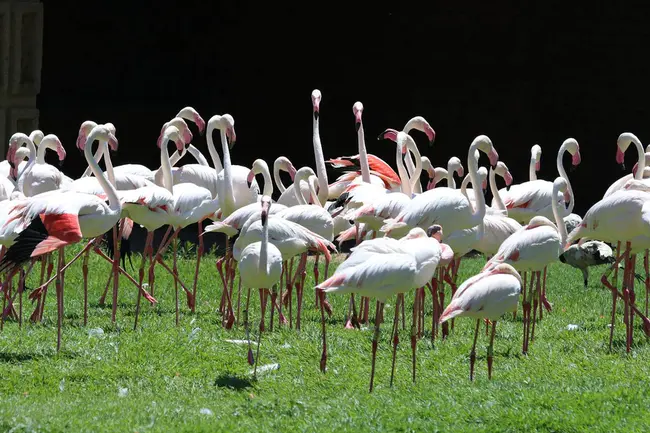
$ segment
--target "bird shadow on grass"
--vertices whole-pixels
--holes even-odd
[[[66,350],[61,350],[58,354],[55,350],[43,352],[42,351],[34,352],[24,352],[20,353],[14,352],[0,352],[0,364],[5,363],[9,363],[18,364],[41,359],[58,357],[68,359],[72,359],[78,356],[78,353]]]
[[[215,379],[214,385],[218,387],[224,387],[236,390],[242,390],[250,387],[254,384],[250,379],[236,376],[231,374],[223,374]]]

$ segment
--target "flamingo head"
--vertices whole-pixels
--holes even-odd
[[[256,159],[253,163],[250,171],[247,177],[247,185],[249,188],[254,180],[256,175],[261,173],[268,172],[268,166],[263,159]]]
[[[443,233],[442,226],[438,224],[434,224],[429,227],[428,228],[426,232],[427,236],[435,239],[439,242],[441,242],[441,240]]]
[[[78,136],[76,142],[76,147],[81,150],[83,150],[87,138],[93,128],[97,126],[96,122],[89,120],[83,122],[79,129]]]
[[[261,215],[261,222],[264,227],[267,223],[267,220],[271,205],[271,197],[264,195],[261,199],[261,208],[262,206]]]
[[[558,177],[554,180],[553,185],[553,190],[563,193],[564,201],[566,202],[570,202],[571,198],[571,196],[566,179],[562,177]]]
[[[187,106],[180,110],[176,116],[193,122],[196,124],[200,134],[203,134],[206,125],[204,120],[196,110],[192,106]]]
[[[390,129],[387,129],[378,136],[378,140],[379,140],[387,139],[397,143],[398,135],[398,131],[394,129],[388,128]]]
[[[500,263],[495,266],[491,268],[486,272],[490,275],[506,274],[514,276],[518,280],[520,287],[524,285],[523,284],[521,277],[515,268],[509,264],[505,263]]]
[[[316,89],[314,89],[311,94],[312,103],[313,111],[313,115],[315,120],[318,120],[319,116],[319,110],[321,99],[321,94],[320,90]]]
[[[94,140],[106,141],[111,149],[116,152],[118,148],[118,141],[115,135],[110,128],[105,125],[96,125],[88,135],[86,139],[81,148],[83,150],[87,144],[96,141]]]
[[[44,135],[43,131],[37,129],[37,130],[32,131],[29,135],[29,137],[36,146],[40,145],[44,137]]]
[[[209,137],[214,129],[218,129],[224,131],[229,148],[231,149],[235,146],[236,136],[234,128],[234,118],[229,114],[225,114],[221,115],[215,115],[211,117],[207,123],[206,133]]]
[[[537,144],[536,144],[531,147],[531,159],[535,161],[535,171],[539,171],[541,168],[541,157],[542,151],[541,147]]]
[[[159,148],[163,149],[162,145],[166,145],[170,140],[174,142],[176,148],[179,153],[183,152],[185,147],[185,143],[183,139],[181,131],[176,126],[172,125],[168,125],[165,129],[159,142]]]
[[[563,145],[568,152],[572,155],[572,166],[575,167],[581,163],[581,157],[578,143],[574,138],[569,138],[564,141]]]
[[[617,140],[616,162],[621,165],[624,170],[624,155],[627,149],[633,141],[640,144],[640,142],[636,136],[632,133],[628,132],[623,132],[625,133],[620,134]]]
[[[57,153],[60,163],[66,158],[66,152],[60,140],[56,135],[52,134],[47,134],[49,135],[44,136],[41,144],[51,149],[54,149]]]
[[[447,167],[448,172],[455,172],[457,176],[461,177],[461,179],[464,175],[464,169],[461,162],[459,158],[455,156],[452,156],[449,160],[447,166]]]
[[[288,172],[293,182],[295,178],[296,170],[295,168],[289,159],[283,156],[280,156],[275,160],[274,165],[274,171],[278,171],[282,170]]]
[[[362,113],[364,108],[362,103],[358,101],[353,106],[353,112],[355,116],[355,130],[358,132],[361,127],[362,123]]]
[[[494,147],[490,138],[485,135],[478,135],[474,140],[472,144],[477,149],[485,153],[489,157],[491,168],[495,168],[497,163],[499,159],[499,155]]]
[[[158,147],[160,148],[163,136],[165,129],[169,126],[174,126],[178,129],[181,134],[184,143],[188,146],[191,142],[193,138],[193,135],[186,122],[182,117],[176,117],[165,123],[161,129],[157,142]]]
[[[497,164],[496,168],[494,169],[495,173],[504,178],[506,185],[509,186],[513,183],[513,178],[506,164],[501,161],[500,160]]]
[[[435,132],[428,122],[424,117],[420,116],[415,116],[407,122],[404,128],[404,131],[408,131],[411,129],[416,129],[426,134],[429,141],[429,145],[432,146],[435,140]]]
[[[30,141],[29,137],[23,133],[16,133],[11,136],[10,140],[6,158],[10,165],[10,173],[11,177],[15,180],[17,179],[17,164],[20,161],[16,161],[16,155],[17,149]]]

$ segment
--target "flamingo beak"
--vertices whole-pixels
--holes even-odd
[[[110,147],[113,151],[117,151],[119,143],[117,139],[114,134],[111,133],[109,134],[108,143]]]
[[[57,148],[57,153],[59,160],[59,161],[63,161],[66,157],[66,153],[65,149],[61,143],[58,143]]]
[[[428,228],[426,232],[428,237],[434,237],[434,235],[435,235],[442,232],[442,227],[436,223]]]
[[[540,171],[541,167],[541,161],[538,160],[535,164],[535,171]]]
[[[581,156],[579,151],[577,151],[572,157],[572,164],[574,167],[580,164],[581,160]],[[618,156],[617,154],[617,158],[618,160]]]
[[[355,114],[355,130],[357,133],[360,129],[362,124],[362,118],[361,120],[362,112],[360,111],[356,111]]]
[[[234,129],[235,128],[230,128],[227,130],[226,137],[228,141],[229,149],[232,149],[235,145],[236,139],[236,135]]]
[[[252,170],[250,170],[248,175],[247,178],[247,184],[248,188],[250,188],[252,183],[255,178],[255,172]]]
[[[82,133],[79,134],[76,141],[76,147],[81,150],[83,150],[85,145],[86,139],[86,134],[82,132]]]
[[[616,156],[616,160],[617,164],[621,165],[621,166],[623,170],[625,169],[624,160],[624,154],[619,147],[617,147]]]
[[[499,159],[499,156],[496,150],[492,147],[490,150],[489,154],[488,154],[491,166],[493,167],[491,168],[495,168],[497,163]]]
[[[638,169],[638,163],[634,163],[636,164],[634,165],[632,171],[633,177],[636,177],[636,173]]]
[[[10,169],[10,175],[13,180],[16,181],[18,176],[18,169],[13,163]]]
[[[564,193],[564,199],[565,203],[566,203],[570,202],[571,198],[571,195],[568,189]]]
[[[290,176],[292,181],[295,181],[296,168],[293,165],[289,167],[288,172]]]
[[[187,144],[191,143],[193,136],[192,132],[191,132],[188,127],[185,131],[185,132],[183,135],[183,141]]]
[[[433,146],[435,139],[436,135],[435,131],[431,128],[429,128],[426,132],[429,139],[429,145],[430,147]]]
[[[194,117],[194,121],[196,124],[199,130],[199,133],[202,135],[204,133],[206,124],[203,118],[197,113]]]
[[[485,193],[487,189],[487,180],[483,180],[482,183],[482,188],[484,192]]]
[[[435,184],[435,179],[433,178],[428,181],[426,189],[429,190],[433,188],[434,188]]]
[[[378,140],[386,139],[390,140],[394,142],[397,142],[397,131],[391,128],[387,129],[378,136]]]
[[[506,186],[510,186],[512,184],[513,180],[513,178],[510,172],[506,172],[504,176],[504,181],[505,179]]]

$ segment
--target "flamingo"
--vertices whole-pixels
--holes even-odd
[[[624,187],[628,180],[633,179],[642,180],[645,176],[646,160],[642,144],[635,134],[627,132],[623,132],[617,140],[617,146],[616,159],[617,163],[623,166],[624,162],[624,155],[630,144],[634,144],[638,154],[638,160],[631,173],[622,177],[610,185],[602,198],[605,198],[620,190]]]
[[[509,216],[523,224],[527,223],[533,216],[543,216],[549,219],[554,217],[551,204],[552,200],[551,192],[553,183],[549,181],[541,180],[534,180],[511,186],[508,190],[504,189],[499,191],[503,201],[507,208]],[[563,143],[558,152],[556,164],[559,175],[566,180],[571,201],[566,209],[562,204],[561,215],[564,218],[572,212],[575,198],[567,175],[562,163],[563,154],[568,151],[572,156],[572,165],[575,167],[579,164],[581,159],[578,142],[572,138],[568,138]],[[558,196],[554,198],[561,203],[562,197]]]
[[[529,167],[529,181],[533,181],[537,180],[537,174],[536,172],[540,170],[541,166],[541,158],[542,150],[540,145],[536,144],[531,147],[531,157]]]
[[[484,317],[492,322],[492,328],[490,342],[487,351],[488,379],[492,378],[493,347],[497,320],[506,312],[516,311],[520,294],[522,290],[522,281],[520,276],[514,268],[506,263],[501,263],[496,266],[466,280],[457,290],[450,303],[443,312],[439,320],[441,324],[453,318],[465,316],[477,319],[472,348],[470,354],[470,380],[474,379],[474,366],[476,358],[476,346],[480,322]]]
[[[259,288],[261,299],[264,291],[271,288],[275,291],[283,270],[283,260],[281,252],[274,244],[269,242],[268,222],[269,210],[271,206],[271,197],[265,194],[260,200],[261,206],[260,220],[262,227],[262,237],[261,241],[250,243],[243,248],[239,260],[239,266],[242,285],[248,289],[247,304],[245,311],[245,326],[249,343],[248,358],[250,364],[253,358],[248,335],[248,302],[251,288]],[[257,365],[259,358],[259,350],[261,335],[264,329],[264,317],[262,317],[259,329],[255,361],[254,376],[256,375]]]
[[[636,253],[650,247],[650,238],[648,234],[650,227],[650,189],[644,182],[634,179],[630,179],[622,190],[617,191],[593,205],[584,216],[582,224],[571,232],[565,242],[564,250],[569,249],[572,243],[577,240],[599,240],[605,242],[626,242],[626,247],[622,254],[619,250],[617,259],[601,278],[602,283],[612,291],[613,304],[611,317],[609,347],[611,351],[614,329],[617,297],[621,297],[624,302],[624,321],[626,328],[626,349],[628,353],[631,349],[633,328],[632,323],[633,314],[637,314],[641,317],[646,335],[650,335],[650,320],[636,307],[633,285],[633,274],[636,257]],[[615,284],[610,283],[608,278],[612,271],[617,269],[619,262],[624,262],[623,290],[619,292]]]
[[[61,188],[63,180],[62,174],[58,169],[51,165],[39,160],[35,146],[32,140],[25,136],[24,140],[30,152],[28,161],[19,175],[18,184],[19,190],[28,197]],[[45,147],[55,147],[60,161],[64,161],[66,154],[65,149],[56,135],[52,134],[48,134],[42,138],[39,150],[43,149],[43,156]]]
[[[486,264],[482,270],[488,270],[500,263],[508,263],[519,271],[532,271],[528,294],[524,288],[522,305],[524,317],[524,334],[522,346],[522,353],[527,355],[529,340],[534,339],[534,330],[539,298],[546,307],[545,295],[540,286],[540,275],[542,270],[552,263],[558,260],[567,239],[567,235],[559,207],[559,203],[555,200],[551,200],[555,220],[555,224],[545,217],[541,216],[533,217],[529,223],[513,234],[504,241],[495,255]],[[552,198],[564,193],[564,201],[568,201],[569,187],[565,177],[557,177],[553,183]],[[531,298],[533,302],[533,328],[531,333],[530,326]],[[533,280],[536,275],[537,288],[533,290]]]
[[[293,182],[296,170],[290,160],[287,157],[281,156],[274,161],[273,176],[277,187],[280,194],[284,193],[286,189],[280,177],[280,171],[284,171],[288,172],[291,177],[292,182]]]
[[[42,194],[16,205],[9,220],[19,220],[19,233],[14,243],[6,252],[0,263],[0,271],[16,269],[28,260],[59,249],[59,261],[57,275],[61,275],[63,264],[63,246],[79,242],[83,238],[94,238],[103,234],[114,226],[120,218],[121,206],[116,190],[108,181],[92,156],[90,143],[97,139],[107,141],[115,151],[118,144],[117,140],[107,127],[102,125],[94,128],[87,137],[84,154],[96,178],[100,181],[108,199],[108,204],[98,196],[70,191],[56,195]],[[63,296],[60,276],[56,281],[58,314],[57,351],[61,348],[61,326],[63,318]]]
[[[385,302],[390,296],[405,292],[412,288],[424,286],[432,277],[440,259],[441,250],[438,241],[431,237],[441,226],[434,226],[426,233],[420,228],[414,229],[417,233],[407,235],[407,241],[393,243],[394,248],[384,253],[372,252],[362,248],[339,266],[334,274],[316,287],[322,297],[326,293],[358,293],[364,296],[376,298],[377,303],[375,318],[375,327],[372,343],[372,364],[369,391],[373,390],[376,353]],[[398,317],[400,296],[395,307],[395,317],[393,325],[393,372],[398,337]],[[323,328],[323,353],[321,359],[321,371],[325,370],[327,355],[325,332],[324,313],[321,313]],[[413,370],[413,380],[415,380],[415,370]],[[385,241],[382,245],[389,245]]]

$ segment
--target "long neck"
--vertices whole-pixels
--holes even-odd
[[[270,197],[273,195],[273,185],[269,171],[268,166],[264,164],[261,169],[261,173],[263,177],[264,182],[263,195],[266,195]]]
[[[401,185],[401,191],[405,194],[410,197],[412,196],[411,184],[409,176],[405,168],[402,158],[401,150],[401,146],[397,145],[396,148],[396,162]]]
[[[416,167],[414,162],[410,153],[405,156],[406,170],[407,168],[409,176],[412,180],[415,177]],[[419,173],[418,176],[418,180],[412,188],[412,193],[421,193],[422,191],[421,183],[419,181]],[[411,121],[407,122],[403,131],[408,134],[414,127],[412,124],[412,118]]]
[[[167,146],[168,144],[168,140],[163,140],[160,147],[161,151],[161,167],[163,175],[163,187],[167,189],[169,192],[173,193],[173,187],[172,166],[169,155]]]
[[[556,164],[559,175],[565,179],[567,183],[567,187],[570,194],[570,200],[569,205],[567,208],[567,213],[571,213],[574,207],[575,200],[571,184],[569,180],[566,172],[563,166],[563,156],[566,151],[566,146],[563,144],[560,148],[557,155]],[[642,147],[640,151],[643,151]]]
[[[43,145],[39,145],[37,149],[36,163],[41,164],[45,164],[45,155],[47,147],[48,146]]]
[[[268,260],[268,218],[265,224],[262,225],[262,236],[263,234],[260,251],[259,267],[262,272],[265,273],[267,272]]]
[[[104,154],[104,148],[105,147],[100,144],[94,156],[94,160],[98,162],[100,161]],[[92,172],[90,168],[90,166],[88,166],[84,172],[81,177],[89,177]]]
[[[214,144],[212,136],[212,130],[206,132],[208,133],[206,135],[208,149],[214,166],[217,174],[223,169],[221,161],[217,151]],[[224,134],[221,135],[222,142],[224,138]]]
[[[274,164],[274,172],[273,174],[274,180],[278,189],[281,194],[285,192],[286,188],[282,182],[280,175],[280,166]]]
[[[84,151],[84,155],[93,174],[97,179],[99,183],[104,190],[107,196],[111,210],[118,212],[121,210],[121,205],[114,186],[107,179],[92,153],[92,142],[87,142]],[[105,151],[104,159],[107,166],[110,164],[110,155],[107,149]],[[99,143],[100,147],[105,145],[103,141]]]
[[[194,145],[190,144],[187,150],[196,160],[200,165],[204,166],[209,167],[209,164],[207,160],[200,150],[195,147]]]
[[[490,189],[493,196],[496,210],[502,211],[507,213],[507,209],[504,204],[498,190],[496,183],[496,174],[493,168],[490,166],[489,173],[489,179]]]
[[[465,197],[469,199],[467,192],[467,188],[469,183],[471,182],[471,178],[469,174],[467,175],[466,175],[461,183],[460,191]],[[475,189],[475,185],[473,184],[472,183],[473,189]]]
[[[363,182],[370,183],[370,172],[367,153],[365,139],[363,123],[361,123],[358,132],[358,143],[360,162],[361,173]]]
[[[28,139],[24,141],[26,146],[29,151],[29,155],[28,160],[23,169],[18,175],[17,180],[18,178],[17,184],[19,191],[24,192],[23,187],[25,176],[26,175],[31,172],[36,161],[36,148],[32,140]]]
[[[413,152],[415,160],[415,167],[411,173],[410,180],[410,186],[413,193],[422,193],[420,177],[422,170],[422,166],[421,155],[417,146],[413,140],[409,140],[407,145],[409,150]],[[407,153],[410,159],[410,152],[407,151]]]
[[[476,208],[472,212],[472,217],[475,221],[477,225],[482,221],[486,213],[485,198],[480,187],[481,185],[478,174],[478,160],[476,156],[478,145],[477,143],[473,143],[470,147],[468,155],[468,166],[469,174],[473,186],[473,190],[475,198]]]
[[[108,144],[105,140],[104,142],[100,142],[100,146],[104,148],[104,161],[109,182],[114,186],[117,186],[115,179],[114,170],[110,156],[110,153],[108,148]]]
[[[456,189],[456,183],[454,178],[454,174],[455,172],[452,167],[451,164],[448,164],[447,169],[447,185],[449,188]]]
[[[301,185],[302,180],[306,181],[306,179],[304,179],[300,176],[296,176],[294,179],[294,194],[299,205],[304,205],[308,204],[307,200],[304,196],[302,192]],[[309,185],[308,181],[307,184]]]
[[[223,180],[225,184],[226,197],[222,198],[222,211],[224,211],[224,216],[228,216],[234,209],[234,195],[232,177],[232,169],[228,143],[225,130],[221,129],[220,131],[223,154],[223,171],[224,175]]]
[[[529,180],[532,181],[537,180],[536,171],[536,164],[535,155],[531,153],[531,156],[529,166]]]
[[[644,150],[641,144],[638,140],[632,140],[637,150],[638,154],[637,170],[634,177],[635,179],[639,180],[643,179],[643,177],[645,166],[645,155]]]
[[[319,132],[319,120],[312,116],[313,122],[313,144],[317,176],[319,181],[319,185],[318,198],[322,206],[324,206],[329,195],[328,182],[326,169]]]
[[[567,237],[566,225],[565,227],[564,221],[559,212],[559,202],[555,199],[551,201],[552,209],[555,221],[560,235],[561,240],[561,244],[563,247],[566,243]],[[553,188],[553,196],[554,198],[558,195],[559,191],[557,188]]]

